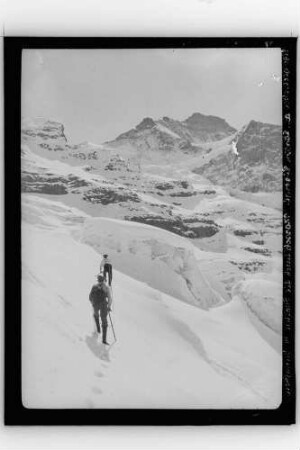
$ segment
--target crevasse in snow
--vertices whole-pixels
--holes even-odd
[[[259,322],[272,322],[272,309],[260,307],[253,297],[251,284],[242,285],[231,302],[207,311],[178,299],[179,295],[171,293],[172,271],[180,270],[188,272],[189,258],[193,258],[191,247],[183,246],[179,238],[164,231],[165,246],[160,251],[160,231],[143,225],[102,219],[92,219],[77,209],[31,195],[22,204],[22,393],[23,405],[29,408],[129,408],[277,408],[281,401],[281,356],[258,329],[249,314],[249,303]],[[88,295],[99,269],[100,255],[104,246],[112,256],[114,267],[113,292],[114,303],[112,315],[118,340],[108,349],[103,349],[93,335],[93,321]],[[145,268],[154,268],[158,260],[167,258],[157,265],[164,285],[156,287],[146,273],[134,276],[135,267],[131,256],[140,249]],[[210,285],[204,279],[194,285],[204,292]],[[280,332],[274,320],[273,327],[276,333]],[[113,336],[109,328],[109,340],[113,343]],[[168,276],[162,276],[163,268]],[[178,293],[182,286],[176,286]]]

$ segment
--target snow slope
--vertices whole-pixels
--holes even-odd
[[[176,299],[118,270],[114,271],[113,297],[114,303],[112,315],[118,339],[110,348],[104,349],[93,336],[93,322],[88,295],[99,266],[99,253],[78,238],[94,231],[85,214],[57,202],[47,201],[37,197],[23,195],[22,212],[22,396],[24,405],[29,408],[125,408],[277,408],[281,401],[281,356],[260,334],[249,316],[247,307],[237,296],[228,304],[206,311]],[[93,233],[93,239],[99,235],[104,224],[96,221],[99,234]],[[126,233],[136,234],[136,228],[126,226]],[[109,340],[114,341],[110,329]]]
[[[267,342],[275,348],[278,352],[282,352],[282,276],[281,276],[276,273],[276,280],[269,279],[265,275],[263,278],[260,274],[237,284],[234,289],[234,293],[240,297],[247,307],[249,316],[253,322],[256,328],[261,334]]]
[[[81,179],[92,185],[98,186],[100,182],[100,186],[103,181],[106,181],[104,177],[86,172],[84,169],[85,166],[75,167],[71,166],[68,164],[57,159],[52,160],[41,156],[35,153],[30,149],[28,145],[24,144],[22,146],[22,169],[33,173],[50,174],[54,174],[57,176],[66,176],[73,175],[77,176]]]
[[[106,218],[92,218],[85,221],[81,239],[92,246],[100,252],[109,253],[117,269],[165,293],[205,309],[223,303],[223,299],[207,281],[200,271],[194,253],[195,247],[182,237],[159,228],[139,223]]]

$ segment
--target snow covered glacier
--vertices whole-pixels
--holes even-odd
[[[205,309],[224,303],[221,297],[213,288],[204,277],[199,269],[194,253],[194,246],[183,238],[165,230],[136,222],[127,222],[119,220],[104,218],[92,218],[85,221],[82,234],[82,241],[88,243],[101,253],[109,253],[114,262],[114,267],[124,273],[146,283],[162,292]]]
[[[282,231],[281,192],[248,191],[259,174],[269,182],[278,172],[267,173],[263,163],[253,171],[249,157],[255,148],[261,126],[255,126],[255,136],[238,144],[241,167],[232,160],[232,144],[239,135],[226,122],[196,114],[182,123],[165,117],[161,120],[145,119],[134,129],[107,143],[96,145],[86,142],[76,145],[69,144],[62,124],[44,119],[24,120],[22,125],[22,395],[24,406],[31,408],[262,408],[277,408],[281,401],[282,369]],[[96,339],[88,295],[99,271],[100,259],[107,252],[113,263],[113,320],[117,337],[116,343],[110,327],[108,340],[113,344],[106,350]],[[272,156],[273,147],[280,157],[281,143],[272,132],[268,133],[265,150]],[[242,192],[241,181],[246,183]]]
[[[131,408],[277,408],[281,401],[281,331],[277,315],[279,306],[272,298],[271,283],[275,299],[278,294],[272,280],[260,280],[261,290],[250,279],[242,281],[233,291],[233,299],[226,303],[201,271],[199,252],[191,243],[167,231],[141,224],[105,218],[92,218],[79,210],[54,201],[29,194],[24,196],[22,204],[22,393],[24,406],[31,408]],[[107,350],[103,349],[93,334],[93,321],[88,295],[99,269],[100,256],[104,252],[109,252],[114,263],[113,297],[114,303],[112,315],[118,340]],[[109,340],[113,343],[113,337],[109,329]]]

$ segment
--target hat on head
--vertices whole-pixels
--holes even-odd
[[[106,258],[109,256],[106,254],[103,255],[105,259]]]

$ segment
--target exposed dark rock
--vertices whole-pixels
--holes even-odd
[[[189,187],[189,183],[186,181],[181,181],[180,183],[182,188],[187,189]]]
[[[263,248],[257,248],[245,247],[244,250],[254,253],[261,254],[267,256],[271,256],[271,251],[269,249]]]
[[[215,195],[216,193],[216,191],[212,189],[207,189],[203,191],[198,191],[199,194],[204,195]]]
[[[266,222],[266,218],[262,217],[257,217],[249,218],[248,216],[247,221],[251,223],[264,224]],[[249,215],[250,217],[250,214]]]
[[[21,178],[21,188],[22,192],[36,192],[50,194],[55,194],[59,195],[68,193],[69,189],[73,189],[81,187],[85,187],[89,185],[86,181],[74,175],[70,175],[67,177],[60,176],[56,176],[50,173],[42,174],[32,173],[23,171]]]
[[[60,139],[63,143],[67,143],[66,137],[64,133],[64,126],[60,123],[49,120],[41,120],[35,123],[31,126],[26,124],[26,122],[22,124],[22,133],[27,136],[38,138],[45,140],[55,140]]]
[[[182,122],[165,117],[162,119],[154,121],[153,119],[148,117],[144,119],[134,128],[118,136],[111,144],[126,140],[130,144],[140,149],[171,151],[178,149],[187,154],[202,151],[203,149],[199,147],[199,142],[216,141],[235,133],[236,130],[228,125],[225,120],[212,116],[207,116],[197,113],[195,113],[187,119]]]
[[[89,186],[89,183],[87,181],[76,176],[70,175],[68,178],[68,186],[74,188],[84,187]]]
[[[149,129],[153,128],[156,124],[155,122],[152,118],[146,117],[136,126],[136,130],[140,131],[142,130]]]
[[[105,166],[104,170],[117,171],[129,170],[129,163],[126,163],[124,159],[118,155],[116,155],[110,159],[109,163]]]
[[[191,224],[192,223],[199,223],[199,222],[212,225],[216,225],[214,221],[210,219],[205,219],[197,217],[186,217],[185,219],[184,217],[184,222],[187,223]]]
[[[195,191],[182,191],[180,192],[176,192],[168,194],[171,196],[169,197],[188,197],[192,196],[197,195],[197,192]]]
[[[190,186],[188,182],[186,181],[174,181],[176,180],[168,182],[163,182],[155,183],[154,187],[159,190],[162,191],[173,191],[170,193],[165,193],[171,197],[189,197],[195,195],[197,195],[197,191],[189,190]],[[161,195],[162,197],[162,193],[158,192],[156,192],[157,195]],[[184,188],[184,191],[180,190]]]
[[[166,182],[162,183],[157,183],[155,184],[155,188],[161,190],[167,190],[174,189],[174,184],[168,183],[169,182]]]
[[[225,137],[235,133],[236,129],[230,126],[224,119],[214,116],[208,116],[198,113],[194,113],[183,122],[187,127],[194,137],[200,139],[204,141],[216,141],[225,138]]]
[[[177,216],[171,217],[173,216],[166,217],[158,216],[148,214],[150,215],[129,216],[125,216],[125,220],[133,221],[150,225],[167,230],[176,234],[193,239],[200,238],[205,238],[210,237],[216,234],[220,230],[215,223],[207,224],[206,222],[197,220],[197,226],[195,226],[196,220],[193,226],[191,226],[191,222],[189,223],[183,219]]]
[[[103,205],[108,205],[114,203],[118,203],[129,202],[129,201],[137,203],[141,202],[141,201],[137,194],[130,191],[125,191],[124,188],[118,188],[114,189],[103,187],[99,187],[101,188],[96,188],[86,191],[83,196],[83,199],[92,203],[99,203]]]
[[[244,272],[254,273],[263,271],[266,264],[266,262],[262,261],[254,260],[256,261],[245,262],[229,261],[231,264],[238,267],[238,269]]]
[[[278,191],[282,191],[282,130],[281,126],[252,121],[248,125],[241,130],[236,136],[234,142],[239,156],[238,157],[231,151],[217,156],[209,161],[209,162],[194,170],[195,173],[203,175],[214,183],[254,193],[262,191],[269,192]]]
[[[70,151],[70,156],[80,159],[85,160],[98,160],[99,158],[98,152],[97,151],[81,152],[74,152],[73,149],[71,153]]]
[[[233,231],[234,235],[244,237],[249,236],[257,233],[256,232],[256,231],[240,230],[235,230]]]
[[[68,193],[68,191],[65,185],[61,183],[57,183],[37,182],[38,183],[30,184],[26,184],[22,186],[22,191],[24,192],[39,193],[57,195],[63,195]]]

